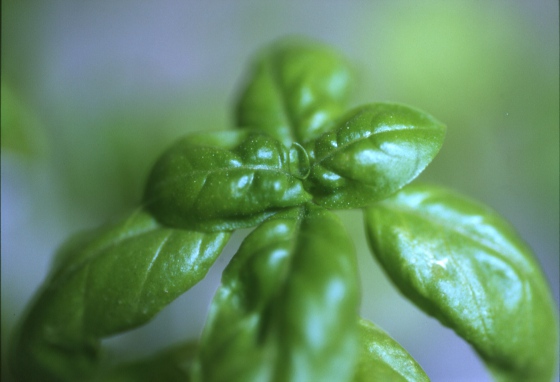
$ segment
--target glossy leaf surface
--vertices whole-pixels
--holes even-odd
[[[406,187],[394,196],[366,210],[366,224],[371,246],[375,255],[393,281],[402,292],[423,310],[454,330],[472,344],[498,379],[506,381],[550,381],[557,361],[558,332],[555,308],[545,279],[529,248],[522,242],[509,224],[487,207],[438,187],[423,185]]]
[[[261,224],[244,242],[223,274],[222,285],[218,290],[212,304],[207,324],[202,336],[200,357],[201,381],[237,381],[241,382],[262,381],[347,381],[351,379],[357,354],[357,333],[358,283],[354,249],[340,221],[331,213],[312,204],[277,215]]]
[[[315,140],[309,148],[313,163],[310,174],[306,181],[306,187],[314,196],[314,202],[328,208],[354,208],[367,206],[392,194],[418,176],[437,154],[442,144],[445,133],[445,126],[426,113],[403,105],[382,103],[377,103],[360,107],[349,112],[334,129]]]
[[[139,211],[120,223],[75,238],[63,248],[51,273],[28,313],[18,334],[14,355],[16,376],[23,381],[76,381],[93,374],[99,355],[99,339],[134,328],[145,323],[178,296],[186,291],[203,278],[229,238],[230,233],[205,233],[163,228],[147,213]]]
[[[429,382],[429,378],[418,364],[405,349],[385,332],[372,323],[360,318],[359,327],[360,349],[360,355],[353,382],[368,382],[372,381],[395,382]]]
[[[236,111],[236,126],[244,127],[259,128],[280,140],[284,145],[289,146],[294,142],[302,143],[317,137],[331,127],[334,119],[344,112],[352,81],[350,68],[344,59],[331,49],[319,44],[301,40],[290,39],[276,44],[261,53],[256,59],[247,78],[239,98]]]
[[[252,226],[272,215],[280,209],[297,205],[307,201],[311,198],[304,189],[298,177],[301,177],[301,167],[309,166],[290,160],[303,161],[308,160],[305,152],[297,151],[300,155],[290,155],[290,151],[275,139],[262,133],[248,130],[192,135],[183,139],[169,149],[156,163],[148,180],[145,201],[151,212],[163,223],[171,226],[210,231],[227,230]]]

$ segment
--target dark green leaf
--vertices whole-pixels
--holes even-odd
[[[445,126],[426,113],[406,106],[395,104],[378,103],[363,106],[351,111],[334,129],[318,138],[310,148],[313,163],[310,174],[306,181],[306,187],[314,196],[314,200],[322,206],[330,208],[353,208],[367,206],[392,194],[418,176],[433,159],[441,147],[445,133]]]
[[[147,359],[143,359],[138,361],[120,365],[98,378],[96,382],[191,382],[191,364],[196,354],[197,346],[191,342],[171,348]]]
[[[372,323],[366,320],[360,319],[359,326],[360,350],[360,357],[356,368],[356,372],[353,382],[383,381],[384,382],[429,382],[429,378],[418,364],[405,349],[385,332]]]
[[[333,120],[343,112],[350,90],[352,81],[350,68],[344,59],[335,52],[325,46],[307,41],[290,39],[278,43],[261,53],[255,60],[242,91],[237,105],[236,120],[238,126],[245,127],[259,128],[274,136],[288,147],[294,142],[304,142],[317,137],[331,126]]]
[[[202,381],[238,381],[242,382],[261,381],[330,381],[343,382],[351,379],[358,350],[356,324],[358,301],[358,284],[354,249],[340,221],[331,213],[313,205],[309,205],[278,214],[265,222],[246,238],[238,252],[225,270],[222,281],[212,304],[207,325],[202,336],[200,358]]]
[[[173,300],[203,278],[229,238],[230,233],[205,233],[163,228],[147,213],[139,211],[122,222],[76,238],[63,248],[50,275],[29,311],[17,336],[14,357],[14,370],[21,381],[77,381],[91,374],[99,359],[99,339],[131,329],[145,323]]]
[[[211,231],[233,229],[252,226],[265,219],[282,208],[298,205],[310,199],[299,179],[301,172],[299,160],[308,161],[307,157],[298,157],[294,155],[276,139],[262,133],[248,130],[193,135],[185,138],[170,148],[157,162],[148,181],[145,199],[149,209],[162,223],[172,226]]]
[[[403,293],[427,313],[437,318],[471,343],[499,379],[510,381],[550,381],[557,361],[558,333],[555,308],[545,279],[529,248],[521,241],[510,225],[487,207],[440,188],[424,185],[416,185],[404,189],[394,196],[366,210],[366,224],[372,250],[390,277]]]

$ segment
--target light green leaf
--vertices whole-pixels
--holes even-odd
[[[321,136],[310,145],[310,153],[312,160],[311,172],[305,183],[306,189],[314,195],[314,202],[328,208],[354,208],[367,206],[392,194],[416,178],[433,159],[441,147],[445,133],[445,126],[426,113],[403,105],[382,103],[376,103],[354,109],[341,119],[336,128]]]
[[[49,277],[30,308],[16,337],[13,358],[14,371],[20,381],[71,381],[82,380],[91,375],[99,359],[99,343],[101,338],[125,331],[144,324],[177,297],[189,289],[203,278],[229,238],[230,233],[204,233],[166,228],[162,227],[148,214],[140,210],[121,222],[75,238],[63,248]]]
[[[293,154],[277,140],[265,134],[249,130],[192,135],[185,138],[170,148],[156,163],[148,180],[145,201],[149,209],[162,223],[172,226],[209,231],[226,230],[252,226],[262,221],[281,209],[298,205],[307,201],[311,198],[303,188],[300,180],[302,169],[307,166],[296,161],[308,161],[305,151],[294,149],[300,156]]]
[[[366,223],[369,239],[373,252],[397,287],[420,308],[454,330],[474,347],[497,378],[504,381],[550,381],[558,359],[558,325],[554,303],[544,277],[530,250],[517,235],[509,224],[487,207],[441,188],[425,185],[417,185],[405,188],[394,196],[366,210]]]
[[[418,364],[405,349],[385,332],[372,323],[360,318],[359,325],[360,355],[353,382],[368,382],[372,381],[395,382],[429,382],[429,378]]]
[[[44,128],[31,109],[17,97],[12,88],[3,81],[1,83],[0,113],[1,121],[1,147],[2,151],[10,151],[21,154],[25,156],[38,158],[45,155],[48,151],[47,139],[44,132]]]
[[[236,111],[236,124],[241,127],[259,128],[280,140],[284,145],[289,146],[294,142],[302,143],[315,138],[330,128],[334,119],[344,112],[352,81],[351,70],[346,61],[334,51],[323,45],[304,40],[288,39],[279,42],[266,49],[255,59],[241,92]]]
[[[262,381],[327,381],[343,382],[351,379],[357,354],[357,331],[358,285],[356,263],[353,246],[341,223],[333,214],[313,204],[279,214],[261,224],[244,242],[223,274],[222,285],[217,291],[201,341],[200,358],[201,380],[206,382],[219,381],[241,382]]]

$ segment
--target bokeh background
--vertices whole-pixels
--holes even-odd
[[[398,101],[424,109],[449,125],[443,150],[421,178],[451,187],[490,205],[511,221],[536,254],[559,301],[559,17],[557,0],[425,1],[302,1],[296,2],[244,1],[78,1],[62,0],[42,1],[6,0],[2,2],[1,223],[2,381],[10,381],[4,362],[9,334],[29,299],[44,278],[54,251],[71,233],[96,226],[138,205],[147,172],[158,154],[176,138],[191,131],[229,129],[234,95],[249,57],[262,46],[282,36],[300,34],[328,43],[344,53],[355,65],[359,78],[354,104],[375,101]],[[490,381],[483,366],[468,345],[403,299],[394,289],[368,253],[359,212],[345,212],[341,215],[354,236],[359,256],[363,290],[363,316],[379,324],[412,353],[434,381]],[[116,358],[132,359],[199,334],[221,271],[247,231],[237,233],[207,278],[142,329],[104,341]]]

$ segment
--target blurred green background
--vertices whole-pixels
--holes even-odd
[[[403,102],[428,111],[449,126],[443,150],[421,178],[451,187],[491,205],[511,222],[534,250],[549,280],[557,303],[559,298],[559,22],[558,1],[319,1],[281,2],[259,1],[108,1],[87,2],[64,0],[44,1],[7,0],[2,2],[1,244],[2,363],[10,330],[45,275],[52,255],[63,240],[77,230],[93,227],[137,205],[149,167],[166,146],[186,132],[229,128],[233,98],[249,57],[260,47],[284,35],[299,34],[323,41],[343,52],[355,65],[359,78],[354,104],[376,101]],[[363,315],[379,324],[410,351],[434,381],[489,381],[484,368],[467,344],[400,297],[368,254],[359,211],[341,213],[356,239],[363,285]],[[134,358],[183,339],[196,337],[203,326],[205,312],[224,266],[247,230],[236,235],[207,278],[144,328],[105,342],[115,357]],[[2,364],[2,381],[11,380]]]

